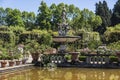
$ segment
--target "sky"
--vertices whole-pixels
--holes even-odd
[[[14,9],[16,8],[20,10],[21,11],[35,12],[37,15],[38,7],[40,6],[40,2],[43,0],[0,0],[0,7],[7,8],[8,7]],[[44,0],[42,1],[46,2],[49,7],[52,3],[58,4],[64,2],[62,3],[69,4],[74,4],[75,6],[80,8],[80,10],[84,10],[82,9],[86,8],[93,11],[94,13],[95,9],[95,4],[99,2],[100,1],[104,1],[102,0]],[[113,9],[114,5],[117,1],[118,0],[105,0],[107,3],[110,9]]]

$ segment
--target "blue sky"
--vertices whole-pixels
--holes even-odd
[[[41,0],[0,0],[0,7],[6,8],[9,7],[14,9],[15,8],[16,8],[22,11],[26,11],[31,12],[32,11],[36,13],[37,15],[38,6],[39,8]],[[102,0],[42,0],[47,3],[48,7],[49,6],[53,3],[58,4],[62,2],[68,4],[73,4],[81,9],[79,10],[83,10],[82,9],[86,8],[93,11],[94,13],[95,9],[95,3],[100,1],[104,1]],[[109,8],[111,8],[112,9],[114,5],[117,1],[118,0],[106,0],[108,4]]]

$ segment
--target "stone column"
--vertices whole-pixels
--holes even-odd
[[[95,55],[93,58],[93,64],[95,64]]]
[[[101,57],[101,63],[103,66],[104,61],[104,57]]]
[[[97,56],[97,65],[99,62],[99,56]]]
[[[89,57],[89,62],[91,65],[91,57]]]
[[[106,56],[105,59],[105,61],[108,65],[109,63],[109,56]]]
[[[87,64],[90,64],[90,56],[87,56],[86,61]]]

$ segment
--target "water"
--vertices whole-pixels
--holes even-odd
[[[82,68],[65,68],[49,69],[38,68],[35,68],[31,69],[20,71],[15,72],[15,73],[0,75],[0,80],[120,80],[120,69],[96,69],[88,68],[90,69]]]

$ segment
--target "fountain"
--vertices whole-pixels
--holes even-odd
[[[66,53],[66,47],[67,49],[66,43],[70,43],[71,41],[71,43],[81,38],[79,37],[81,36],[71,36],[67,35],[67,33],[70,29],[70,27],[66,21],[66,11],[65,7],[63,7],[62,14],[62,23],[59,23],[58,26],[58,32],[59,36],[54,36],[53,39],[54,42],[62,44],[60,46],[59,52],[62,53]]]
[[[70,30],[70,26],[69,25],[66,21],[66,11],[65,7],[63,7],[62,14],[61,18],[62,16],[62,23],[58,23],[58,34],[60,35],[56,36],[53,36],[53,42],[58,43],[60,43],[60,46],[58,50],[58,53],[54,54],[51,54],[50,57],[50,61],[53,63],[60,64],[65,62],[65,57],[63,57],[67,54],[71,55],[72,62],[73,60],[75,62],[77,59],[78,52],[69,52],[65,49],[67,48],[66,44],[68,43],[72,43],[80,39],[80,36],[71,36],[67,35],[68,31]],[[66,63],[65,64],[66,66]]]
[[[76,62],[77,58],[78,52],[69,52],[65,49],[67,48],[66,44],[68,43],[72,43],[80,39],[80,36],[71,36],[67,35],[67,34],[70,29],[70,27],[66,21],[66,11],[65,6],[62,11],[62,23],[59,23],[58,26],[58,34],[60,35],[56,36],[53,36],[53,42],[55,43],[59,43],[60,45],[60,47],[57,51],[57,53],[44,54],[41,58],[41,63],[44,64],[45,64],[45,66],[50,63],[52,65],[47,66],[49,67],[53,67],[54,65],[53,64],[57,65],[58,66],[62,67],[67,65],[65,58],[65,55],[69,54],[70,56],[71,54],[71,59],[73,63]],[[39,63],[38,67],[40,65]],[[69,66],[71,66],[70,64]]]

